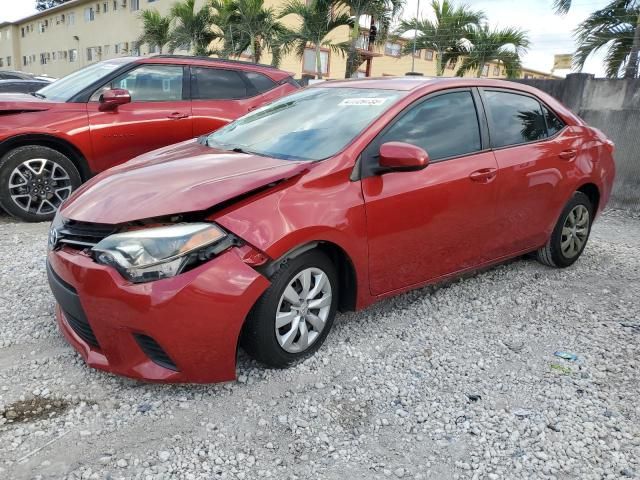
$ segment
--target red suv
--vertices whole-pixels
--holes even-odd
[[[97,173],[148,151],[214,131],[234,119],[263,104],[299,88],[289,73],[268,66],[219,59],[175,56],[156,56],[148,58],[125,57],[94,64],[78,71],[32,94],[0,94],[0,205],[13,216],[29,221],[41,221],[51,219],[58,207],[81,183]]]
[[[49,232],[48,279],[58,304],[56,318],[65,336],[91,366],[124,375],[156,381],[210,382],[234,379],[237,345],[268,366],[284,367],[316,351],[326,338],[337,310],[361,309],[380,299],[533,251],[546,266],[567,267],[577,260],[586,246],[593,220],[607,203],[615,173],[612,142],[549,96],[530,87],[498,80],[423,78],[331,81],[293,93],[238,119],[210,135],[152,152],[105,172],[83,185],[60,209]]]

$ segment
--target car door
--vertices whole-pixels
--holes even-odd
[[[194,135],[197,136],[212,132],[250,111],[254,105],[251,97],[258,95],[258,93],[243,72],[228,69],[198,66],[191,66],[191,88]]]
[[[577,135],[569,131],[559,117],[535,97],[527,94],[501,89],[481,89],[487,113],[492,146],[495,154],[501,180],[498,191],[498,198],[496,214],[498,223],[497,229],[504,233],[496,238],[497,246],[509,255],[538,247],[546,242],[550,226],[554,224],[564,203],[560,196],[565,193],[559,186],[568,176],[577,153],[579,139]]]
[[[98,171],[117,165],[143,153],[194,137],[187,82],[185,89],[185,67],[177,65],[165,65],[143,64],[121,75],[94,93],[87,105],[89,126],[91,135],[94,162]],[[131,103],[119,106],[116,110],[103,112],[99,108],[99,98],[103,91],[112,88],[120,88],[128,90],[131,95]]]
[[[496,187],[498,182],[497,167],[493,154],[487,147],[486,123],[476,89],[453,89],[431,95],[413,104],[382,131],[362,154],[363,169],[362,190],[364,195],[368,237],[371,293],[377,295],[412,286],[480,264],[496,256],[491,246],[494,235]],[[430,164],[422,171],[369,174],[367,166],[376,163],[380,145],[391,141],[405,142],[424,148],[430,156]]]

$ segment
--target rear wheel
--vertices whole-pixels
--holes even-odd
[[[537,251],[537,257],[540,262],[549,266],[562,268],[570,266],[579,258],[587,244],[590,232],[593,213],[593,207],[588,197],[583,192],[575,192],[573,196],[564,209],[546,245]]]
[[[0,204],[8,213],[17,218],[31,222],[46,221],[51,220],[59,207],[82,182],[77,168],[69,158],[56,150],[42,146],[23,146],[11,150],[0,159]]]
[[[271,279],[272,283],[255,305],[247,319],[243,332],[242,345],[249,354],[261,362],[272,367],[283,368],[315,352],[323,343],[333,323],[337,308],[338,286],[336,270],[330,259],[320,251],[309,251],[285,263]]]

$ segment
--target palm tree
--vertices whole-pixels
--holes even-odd
[[[638,78],[638,65],[640,57],[640,3],[636,0],[614,0],[603,8],[594,12],[578,26],[575,33],[578,48],[574,55],[574,64],[581,69],[590,55],[600,49],[606,49],[605,66],[606,76],[611,78],[618,77],[623,70],[625,78]]]
[[[485,14],[481,11],[471,10],[467,5],[455,6],[448,0],[432,0],[431,7],[433,11],[434,20],[414,18],[410,20],[402,20],[397,31],[401,34],[411,31],[418,30],[415,45],[416,50],[428,49],[434,51],[436,55],[436,76],[442,76],[444,72],[444,66],[450,63],[455,64],[460,56],[464,52],[463,39],[472,28],[478,27],[485,18]],[[411,53],[414,43],[405,45],[405,53]]]
[[[237,25],[242,21],[237,10],[237,0],[211,0],[211,6],[213,10],[211,20],[214,28],[217,32],[217,37],[222,41],[222,45],[211,52],[223,58],[227,58],[235,53],[235,40],[237,40]]]
[[[347,58],[345,78],[349,78],[353,76],[362,62],[361,58],[357,51],[360,34],[360,19],[365,16],[371,16],[378,24],[376,37],[378,41],[383,41],[387,36],[393,20],[399,13],[404,6],[406,0],[336,0],[336,8],[344,7],[349,8],[354,20],[352,25],[350,43]]]
[[[159,54],[163,54],[163,48],[170,40],[170,31],[171,17],[163,17],[160,13],[155,10],[145,10],[141,12],[140,17],[143,23],[143,32],[137,41],[140,44],[148,44],[150,50],[158,45],[159,48]]]
[[[252,61],[258,63],[262,56],[263,51],[269,49],[272,53],[274,61],[271,63],[278,63],[280,58],[280,49],[283,43],[283,39],[287,36],[288,30],[279,21],[274,9],[265,7],[263,0],[236,0],[236,11],[240,20],[233,32],[233,54],[238,55],[250,51]]]
[[[289,48],[293,48],[297,57],[303,60],[305,51],[310,43],[315,49],[317,79],[322,79],[321,47],[324,47],[343,54],[348,52],[348,43],[334,43],[326,37],[333,31],[342,26],[351,26],[353,22],[349,15],[343,12],[338,14],[333,7],[333,0],[313,0],[308,4],[300,0],[290,0],[280,12],[280,18],[290,15],[297,15],[301,20],[299,27],[289,33],[287,41]]]
[[[465,36],[467,43],[463,48],[464,55],[461,65],[455,75],[462,76],[468,72],[477,72],[477,77],[481,76],[484,65],[491,61],[496,61],[505,67],[507,78],[516,78],[521,68],[521,55],[525,53],[530,44],[527,33],[516,28],[490,29],[486,24],[478,28],[469,29]]]
[[[185,48],[191,51],[196,55],[209,55],[209,44],[218,37],[214,32],[212,28],[213,20],[213,13],[208,3],[196,12],[195,6],[195,0],[183,0],[172,5],[170,12],[170,16],[175,23],[175,26],[171,34],[170,48],[172,51],[176,49]]]

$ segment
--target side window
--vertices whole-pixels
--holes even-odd
[[[546,138],[547,134],[545,122],[540,103],[531,97],[517,94],[498,91],[485,91],[485,96],[492,121],[490,133],[493,147],[502,147],[530,142]]]
[[[548,136],[552,136],[564,128],[565,125],[563,121],[558,118],[554,113],[544,106],[542,107],[546,122]]]
[[[262,93],[272,89],[276,86],[275,82],[265,75],[255,72],[244,72],[246,77],[253,86],[254,86],[258,93]]]
[[[406,142],[420,147],[427,151],[432,162],[440,159],[467,154],[481,150],[481,141],[479,125],[475,106],[471,92],[467,91],[461,91],[444,94],[424,101],[413,107],[398,120],[380,138],[378,145],[392,141]]]
[[[193,100],[230,99],[238,99],[247,97],[247,88],[243,79],[237,71],[221,69],[200,67],[192,67],[191,72],[191,94]]]
[[[183,69],[181,66],[159,65],[143,65],[122,75],[100,89],[93,94],[90,101],[98,101],[101,94],[108,89],[121,88],[129,91],[133,102],[172,101],[179,101],[183,99]]]

